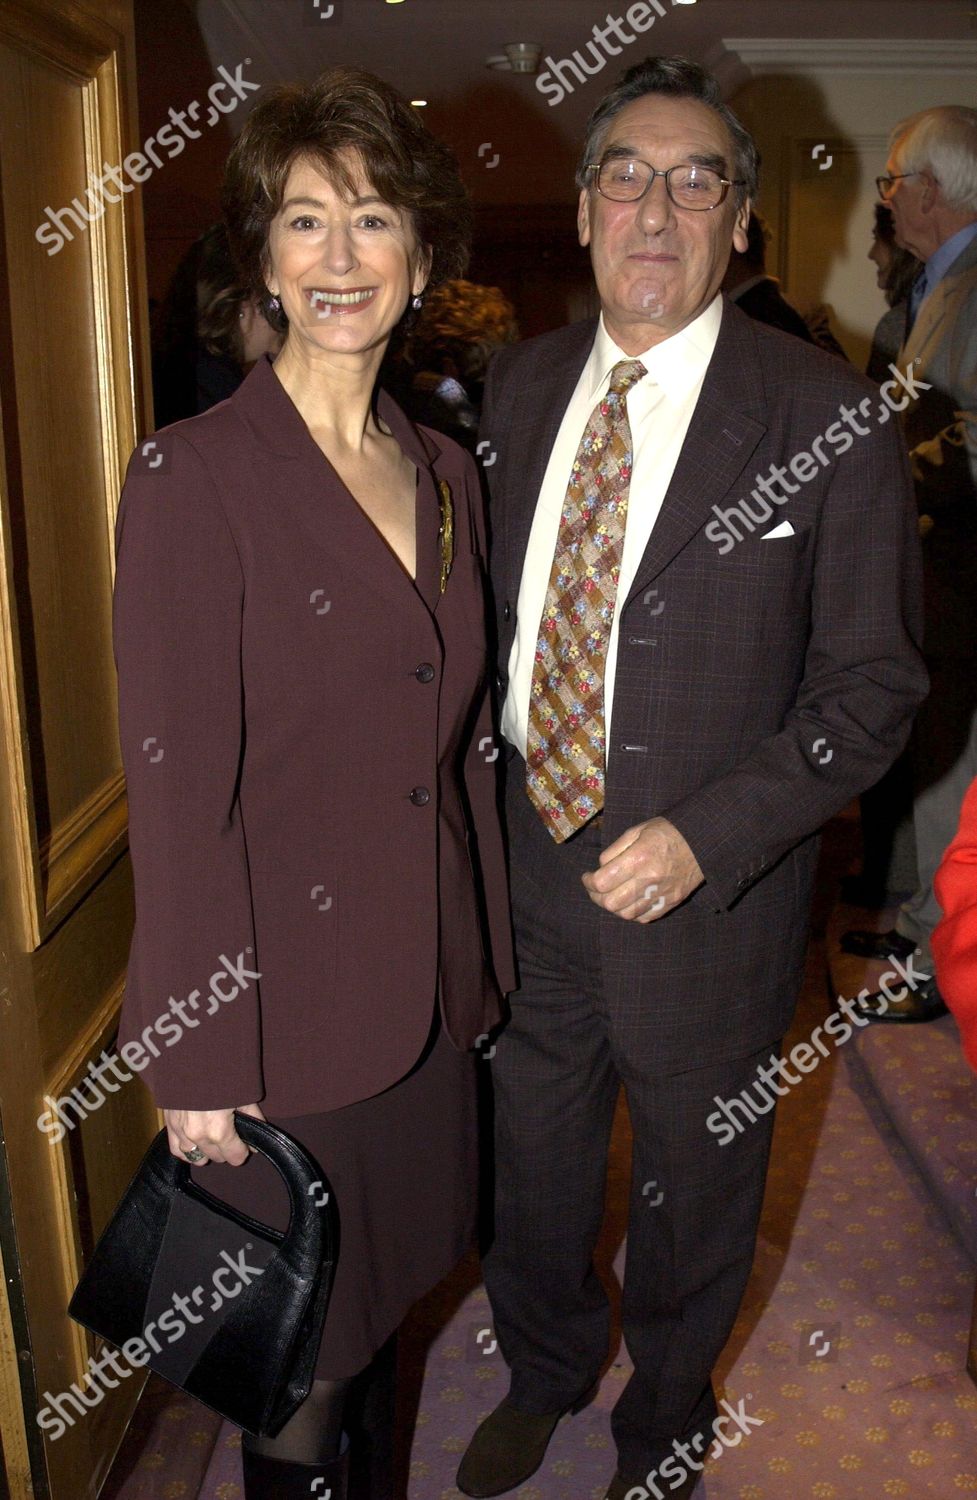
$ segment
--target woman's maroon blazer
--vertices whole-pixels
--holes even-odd
[[[160,1107],[205,1110],[259,1102],[271,1118],[334,1109],[372,1096],[399,1081],[418,1059],[430,1030],[438,991],[446,1031],[457,1048],[468,1049],[501,1018],[500,994],[514,987],[505,867],[495,788],[497,750],[488,691],[483,588],[484,532],[477,472],[471,457],[447,437],[414,426],[384,392],[377,409],[417,468],[417,575],[414,583],[319,449],[266,357],[229,400],[144,442],[130,461],[118,517],[114,635],[137,913],[119,1038],[124,1058],[146,1076]],[[442,484],[450,491],[455,553],[445,590],[440,591]]]

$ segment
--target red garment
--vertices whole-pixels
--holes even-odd
[[[972,1067],[977,1071],[977,783],[976,779],[971,785],[964,800],[957,834],[945,853],[934,882],[936,895],[944,914],[931,937],[938,989],[958,1022],[965,1053]]]

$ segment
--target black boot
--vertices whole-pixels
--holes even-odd
[[[397,1381],[397,1338],[396,1333],[379,1352],[369,1366],[353,1382],[346,1408],[344,1425],[350,1435],[349,1500],[395,1500],[394,1477],[394,1445]]]
[[[348,1440],[344,1438],[343,1449],[337,1459],[324,1463],[304,1463],[270,1458],[248,1448],[246,1434],[242,1442],[242,1452],[245,1500],[347,1500],[348,1469],[349,1465]]]

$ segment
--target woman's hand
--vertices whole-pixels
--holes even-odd
[[[234,1124],[234,1110],[196,1111],[163,1109],[163,1114],[171,1153],[186,1162],[186,1153],[195,1147],[202,1151],[208,1161],[215,1161],[237,1166],[243,1164],[251,1152],[237,1133]],[[260,1120],[265,1118],[258,1104],[253,1103],[237,1107],[239,1112]],[[203,1161],[193,1165],[205,1165]]]

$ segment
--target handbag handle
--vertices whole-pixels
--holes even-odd
[[[282,1176],[289,1195],[291,1213],[288,1228],[282,1238],[281,1251],[292,1264],[299,1265],[313,1247],[328,1260],[335,1256],[335,1203],[330,1184],[321,1168],[301,1144],[277,1125],[234,1111],[234,1121],[237,1132],[244,1143],[266,1157]],[[190,1163],[175,1156],[169,1149],[166,1129],[159,1132],[152,1150],[155,1166],[175,1192],[212,1197],[190,1177]]]

